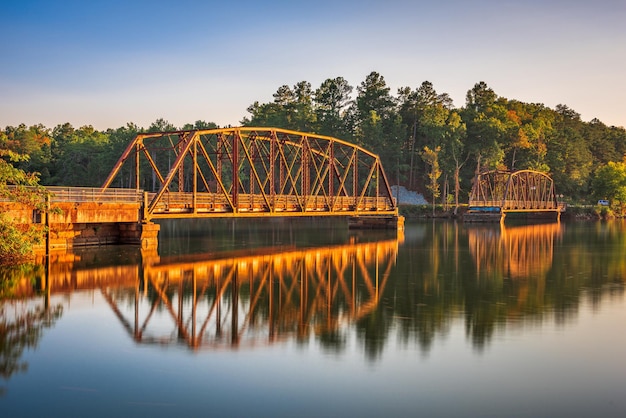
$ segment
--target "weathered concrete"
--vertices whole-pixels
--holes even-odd
[[[49,233],[44,242],[35,248],[35,253],[45,253],[48,247],[50,251],[59,250],[66,250],[76,247],[115,244],[131,244],[140,246],[145,250],[156,250],[158,246],[158,233],[160,228],[158,224],[141,222],[140,203],[93,202],[61,203],[55,203],[52,207],[47,220],[45,214],[16,203],[0,202],[0,209],[5,216],[17,225],[27,226],[37,224],[48,226]]]
[[[158,246],[158,233],[160,229],[160,225],[152,223],[119,223],[119,239],[121,244],[130,244],[139,245],[144,250],[156,250]]]
[[[93,202],[82,202],[76,203],[63,202],[59,203],[55,203],[51,209],[60,209],[62,213],[51,213],[49,219],[49,224],[100,223],[118,223],[122,222],[131,223],[136,223],[140,222],[140,211],[141,207],[140,203]]]

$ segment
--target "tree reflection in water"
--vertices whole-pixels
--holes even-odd
[[[453,324],[462,321],[467,337],[477,351],[481,352],[492,340],[498,331],[510,330],[523,324],[538,325],[548,320],[563,324],[577,317],[578,311],[587,297],[593,301],[623,295],[626,281],[626,265],[623,255],[626,251],[626,222],[578,224],[569,228],[563,223],[518,225],[464,225],[453,223],[421,223],[407,225],[405,245],[400,248],[397,266],[381,300],[381,306],[371,317],[363,318],[357,325],[371,359],[377,358],[392,331],[398,332],[402,344],[416,343],[426,355],[436,340],[446,338]]]
[[[36,348],[43,334],[44,329],[52,327],[61,316],[63,311],[62,304],[50,308],[47,297],[39,304],[19,298],[22,292],[30,293],[33,286],[34,277],[41,273],[42,266],[26,265],[15,267],[0,267],[0,375],[3,380],[9,380],[15,373],[26,372],[29,365],[21,359],[25,349],[32,349]],[[6,389],[0,385],[0,396],[4,395]]]
[[[561,324],[573,320],[588,297],[597,306],[605,296],[622,297],[626,280],[626,223],[577,225],[568,229],[567,224],[470,226],[450,222],[410,223],[405,232],[405,240],[385,238],[374,242],[362,242],[360,236],[334,236],[331,240],[344,243],[314,247],[300,248],[291,241],[291,226],[274,232],[246,230],[246,241],[256,240],[268,246],[218,252],[219,242],[214,242],[209,253],[188,253],[184,255],[132,254],[126,249],[124,258],[109,256],[104,249],[51,265],[51,292],[95,290],[114,313],[130,338],[138,344],[173,345],[193,350],[252,348],[292,340],[304,346],[315,340],[327,353],[340,353],[350,349],[354,337],[369,361],[377,361],[389,344],[411,345],[427,355],[437,340],[447,338],[454,324],[464,326],[467,339],[479,353],[500,333],[524,325],[539,325],[548,320]],[[229,244],[242,238],[236,234],[229,234]],[[41,318],[38,332],[45,328],[46,320]],[[34,318],[42,312],[33,311]]]

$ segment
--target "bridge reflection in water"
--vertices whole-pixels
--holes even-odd
[[[478,278],[485,275],[492,276],[507,277],[514,280],[522,278],[543,277],[553,265],[554,240],[562,235],[562,225],[558,223],[546,223],[514,226],[505,226],[504,224],[492,225],[468,226],[468,233],[469,248],[475,262]]]
[[[279,248],[222,254],[219,258],[209,259],[210,255],[191,255],[182,257],[144,258],[143,264],[87,269],[72,269],[55,262],[50,267],[48,294],[72,290],[98,289],[134,341],[141,344],[184,344],[193,349],[248,347],[258,346],[292,338],[304,339],[311,335],[333,334],[339,332],[342,326],[358,320],[376,308],[396,260],[399,240],[388,240],[309,249]]]

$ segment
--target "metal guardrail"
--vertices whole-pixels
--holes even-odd
[[[58,187],[46,187],[47,190],[51,192],[51,202],[104,202],[127,203],[134,203],[141,202],[143,198],[143,191],[139,191],[132,189],[121,189],[109,188],[103,191],[99,188]]]
[[[552,201],[547,201],[529,200],[525,201],[517,200],[470,200],[468,204],[469,207],[496,207],[505,210],[525,209],[530,210],[559,210],[563,209],[563,204]]]
[[[143,197],[143,191],[139,191],[132,189],[121,189],[109,188],[103,191],[99,188],[69,187],[56,186],[47,186],[43,187],[50,193],[50,203],[69,202],[103,202],[126,203],[137,203],[142,201]],[[8,198],[0,198],[0,201],[12,201]],[[6,187],[10,190],[17,187],[9,185]]]
[[[303,210],[301,205],[305,205],[304,212],[335,212],[339,214],[346,211],[358,211],[393,210],[388,199],[381,197],[365,197],[359,200],[358,206],[355,205],[357,199],[353,197],[340,196],[332,199],[332,209],[328,204],[328,200],[322,196],[310,196],[305,199],[301,196],[291,195],[276,195],[269,198],[269,206],[261,194],[253,195],[240,193],[237,199],[237,211],[242,212],[250,211],[255,212],[299,212]],[[158,214],[189,211],[193,209],[194,202],[192,193],[184,193],[172,192],[164,195],[155,207],[153,213]],[[232,212],[233,209],[229,201],[223,194],[211,193],[197,193],[195,203],[197,210],[204,212]],[[155,195],[149,194],[150,201]]]
[[[143,203],[143,190],[109,188],[103,191],[99,188],[51,186],[45,188],[50,194],[50,203],[68,202],[73,203],[96,202],[119,203]],[[305,212],[329,212],[387,210],[392,210],[388,199],[380,197],[365,197],[360,200],[357,208],[354,197],[340,196],[333,198],[333,209],[329,208],[326,199],[320,196],[311,196],[306,202]],[[155,208],[155,213],[166,213],[172,211],[188,210],[193,208],[193,194],[172,192],[164,195]],[[227,212],[232,211],[229,201],[224,195],[213,193],[197,193],[195,203],[201,211],[216,212]],[[275,195],[272,200],[271,204],[275,212],[288,211],[301,211],[302,198],[294,195]],[[261,195],[239,194],[238,199],[238,210],[243,211],[249,210],[253,211],[270,212],[269,208]],[[151,201],[154,197],[155,193],[148,193],[148,200]],[[0,198],[1,202],[10,202],[11,198]],[[17,186],[7,186],[9,190]]]

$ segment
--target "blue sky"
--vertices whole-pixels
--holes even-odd
[[[90,124],[98,129],[117,128],[131,121],[144,128],[160,117],[178,126],[198,120],[212,121],[220,125],[238,125],[253,101],[268,102],[279,86],[307,80],[315,90],[325,79],[343,76],[355,89],[372,70],[381,73],[394,94],[399,86],[417,87],[425,80],[431,81],[438,93],[449,93],[457,107],[464,106],[466,92],[477,82],[484,81],[500,96],[554,107],[563,103],[581,114],[583,120],[599,119],[609,125],[626,126],[626,0],[525,0],[373,1],[365,0],[269,1],[231,0],[227,1],[159,0],[58,1],[0,0],[0,126],[42,123],[50,128],[67,121],[76,127]]]

